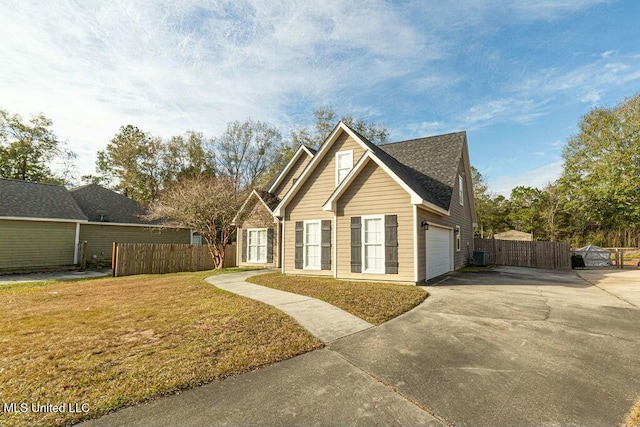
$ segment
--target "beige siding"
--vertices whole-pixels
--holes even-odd
[[[410,195],[373,161],[369,161],[337,202],[337,255],[338,265],[337,278],[411,282],[415,282],[414,276],[413,233],[413,208],[410,202]],[[351,216],[374,215],[394,215],[398,216],[398,274],[385,275],[381,274],[351,273],[350,257],[351,253],[351,239],[350,220]]]
[[[455,234],[452,242],[452,246],[454,254],[454,268],[457,269],[462,267],[466,264],[468,256],[472,255],[473,247],[473,229],[471,221],[471,215],[469,197],[471,197],[465,186],[463,205],[460,204],[459,193],[459,181],[458,176],[464,176],[465,173],[463,161],[461,159],[457,170],[450,209],[450,216],[439,216],[418,208],[418,224],[425,220],[431,223],[437,224],[454,229],[457,224],[461,229],[461,249],[458,253],[455,246]],[[418,233],[418,272],[419,280],[424,280],[426,276],[425,234],[423,230]]]
[[[285,212],[284,251],[284,273],[333,276],[333,258],[332,261],[332,270],[311,270],[295,269],[294,251],[295,247],[295,221],[333,219],[334,213],[321,210],[324,204],[336,187],[335,178],[335,155],[338,151],[353,150],[354,165],[364,153],[364,149],[344,131],[337,139],[301,187],[298,192],[286,208]],[[335,225],[332,223],[332,230]]]
[[[113,242],[126,243],[175,243],[190,244],[190,230],[186,229],[171,229],[149,228],[133,226],[125,226],[98,224],[81,224],[80,231],[80,242],[87,241],[87,257],[89,258],[95,255],[98,261],[111,259]]]
[[[75,248],[75,237],[76,223],[70,223],[25,221],[14,220],[0,220],[0,269],[9,269],[25,267],[31,267],[69,265],[73,264]]]
[[[237,230],[237,262],[238,266],[279,267],[279,247],[280,235],[279,224],[275,223],[273,216],[263,204],[253,196],[252,201],[253,205],[244,219],[242,224],[240,224]],[[273,263],[251,263],[242,261],[242,254],[244,242],[243,239],[243,229],[254,228],[274,228],[273,255]]]
[[[313,158],[304,152],[296,162],[277,187],[271,192],[274,194],[280,199],[284,198],[283,197],[291,187],[293,185],[293,181],[299,177],[304,169],[308,164],[311,160]]]

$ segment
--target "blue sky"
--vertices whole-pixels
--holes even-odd
[[[471,162],[487,177],[491,191],[507,195],[515,185],[543,186],[560,175],[562,146],[576,130],[579,118],[595,106],[612,106],[640,90],[640,2],[636,0],[465,0],[446,2],[435,0],[409,1],[170,1],[118,0],[108,2],[0,0],[0,108],[25,115],[41,112],[54,120],[54,132],[78,153],[79,174],[93,173],[96,152],[104,147],[122,125],[133,124],[156,135],[168,137],[192,129],[213,137],[222,133],[227,122],[250,117],[277,126],[286,137],[290,128],[310,124],[314,107],[330,104],[340,113],[351,113],[388,127],[392,141],[463,130],[468,132]]]

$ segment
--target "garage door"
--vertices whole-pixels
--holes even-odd
[[[427,268],[426,277],[427,280],[446,273],[452,270],[451,265],[451,230],[432,226],[426,232],[426,264]]]

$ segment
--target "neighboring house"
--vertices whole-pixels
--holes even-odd
[[[87,241],[87,256],[100,260],[111,260],[113,242],[124,243],[178,243],[187,244],[191,243],[191,230],[186,228],[175,228],[162,226],[159,221],[149,221],[144,219],[146,211],[140,204],[133,200],[101,186],[96,184],[89,184],[68,191],[88,219],[88,223],[81,224],[79,242]]]
[[[515,230],[509,230],[504,232],[495,234],[493,236],[494,239],[499,240],[524,241],[532,241],[533,237],[532,233],[528,233]]]
[[[66,189],[62,186],[34,183],[0,178],[0,269],[14,269],[23,267],[69,265],[78,263],[76,247],[79,241],[80,225],[89,221]]]
[[[473,251],[473,230],[476,220],[466,136],[465,132],[423,138],[376,146],[343,123],[339,123],[317,152],[301,154],[302,147],[269,189],[253,192],[236,218],[242,264],[280,266],[284,274],[331,276],[342,279],[381,280],[417,283],[428,280],[465,265]],[[300,164],[302,158],[307,162],[303,169]],[[275,237],[269,242],[269,232]],[[276,256],[268,257],[269,250]]]
[[[68,191],[61,186],[6,179],[0,179],[0,269],[9,269],[73,265],[79,262],[79,245],[82,241],[87,240],[87,257],[102,260],[111,259],[112,242],[163,243],[190,243],[191,234],[189,229],[179,228],[163,228],[159,224],[146,222],[139,216],[144,212],[138,203],[107,189],[94,184]]]

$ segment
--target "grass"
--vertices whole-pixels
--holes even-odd
[[[625,420],[624,427],[640,427],[640,397],[635,403],[631,409]]]
[[[89,413],[0,413],[0,424],[4,426],[25,425],[64,425],[166,394],[244,372],[320,347],[321,343],[289,317],[267,305],[222,291],[202,280],[218,271],[109,278],[70,282],[57,282],[8,285],[0,288],[0,403],[53,404],[67,403],[88,404]]]
[[[248,282],[316,298],[336,306],[375,325],[381,324],[415,307],[427,297],[427,292],[418,287],[388,283],[351,281],[338,280],[331,278],[325,278],[283,275],[279,273],[271,273],[249,277]]]
[[[482,272],[490,270],[491,270],[496,267],[495,266],[494,264],[490,264],[486,266],[466,266],[457,270],[460,272]]]

